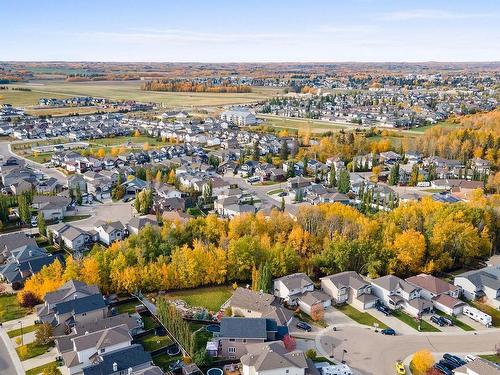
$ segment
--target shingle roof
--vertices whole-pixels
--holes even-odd
[[[220,337],[229,338],[254,338],[267,339],[267,334],[266,325],[267,327],[266,319],[260,318],[223,317],[221,321],[220,328]]]
[[[372,283],[386,290],[394,290],[400,288],[406,292],[410,293],[414,290],[419,288],[393,275],[385,275],[387,276],[380,277],[372,281]]]
[[[470,373],[470,369],[474,374],[481,375],[500,375],[500,367],[492,362],[479,357],[468,363],[462,366],[455,369],[454,372],[457,373]]]
[[[313,284],[312,280],[304,273],[295,273],[293,274],[287,275],[277,279],[275,279],[275,283],[276,281],[280,281],[289,289],[300,289]]]
[[[92,365],[83,368],[83,375],[94,375],[113,374],[113,364],[116,363],[118,367],[118,371],[124,371],[131,367],[133,368],[146,363],[150,363],[152,359],[150,354],[144,351],[143,347],[137,343],[122,349],[115,350],[101,355],[98,357],[99,363]]]
[[[418,274],[420,275],[413,276],[406,279],[406,281],[423,289],[427,290],[432,293],[436,295],[456,290],[458,287],[434,276],[426,274]]]
[[[307,361],[304,353],[299,351],[287,352],[282,341],[275,341],[277,342],[250,344],[246,346],[248,353],[241,357],[241,363],[245,366],[254,367],[256,372],[270,370],[277,370],[292,367],[297,367],[303,369],[308,367]]]
[[[92,285],[88,285],[80,281],[71,279],[61,286],[61,287],[54,291],[46,294],[44,298],[45,301],[50,304],[54,304],[65,300],[69,298],[73,298],[73,296],[76,292],[87,295],[92,295],[96,294],[100,295],[99,287]]]
[[[74,314],[78,314],[104,308],[106,305],[102,295],[98,294],[95,294],[85,297],[71,300],[60,303],[56,305],[54,310],[59,314],[63,314],[68,312],[72,312]]]
[[[77,351],[82,351],[87,349],[94,348],[98,351],[100,349],[112,346],[132,340],[132,338],[129,332],[127,325],[123,324],[118,326],[113,327],[91,333],[86,334],[73,338],[74,346]]]

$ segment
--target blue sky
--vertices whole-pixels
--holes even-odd
[[[0,33],[1,37],[0,60],[126,61],[264,62],[290,61],[319,62],[358,61],[500,61],[500,1],[496,0],[316,0],[303,1],[249,0],[182,0],[139,0],[135,1],[121,0],[0,0]]]

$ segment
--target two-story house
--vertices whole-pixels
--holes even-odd
[[[273,285],[274,295],[282,299],[286,302],[292,304],[296,303],[298,298],[304,294],[308,292],[314,291],[314,285],[311,279],[304,273],[296,273],[284,276],[273,281]]]
[[[460,287],[462,294],[466,299],[471,300],[482,298],[490,305],[496,308],[500,308],[500,266],[488,266],[481,269],[466,272],[456,276],[454,280],[454,285]]]
[[[109,246],[113,242],[122,240],[125,238],[126,232],[125,226],[119,221],[109,222],[105,222],[99,221],[94,224],[94,229],[98,235],[99,241]]]
[[[366,281],[357,273],[353,271],[347,271],[321,278],[321,289],[330,296],[335,304],[349,303],[359,310],[365,310],[374,306],[379,297],[372,294],[372,288],[370,283]]]
[[[415,286],[421,288],[420,296],[424,299],[432,302],[435,308],[448,314],[455,316],[462,313],[463,308],[466,304],[462,301],[458,299],[460,295],[460,287],[456,286],[434,276],[426,274],[420,274],[418,275],[407,278],[406,281]]]
[[[423,314],[431,311],[433,306],[431,302],[420,297],[421,288],[413,285],[408,282],[393,275],[388,275],[372,280],[372,292],[386,305],[393,310],[402,309],[407,313],[415,317],[419,317]]]

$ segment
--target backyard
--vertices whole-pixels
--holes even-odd
[[[21,307],[18,303],[15,295],[6,295],[8,294],[0,296],[0,323],[16,319],[18,319],[27,315],[30,313],[30,309]]]
[[[211,311],[218,311],[223,303],[231,297],[232,293],[232,288],[229,286],[216,286],[212,287],[208,287],[169,292],[164,296],[170,300],[175,300],[179,299],[184,301],[189,305],[193,307],[203,307]]]
[[[163,371],[168,372],[169,370],[169,365],[174,362],[178,360],[182,359],[182,355],[170,356],[166,354],[160,354],[152,357],[154,364],[161,368]]]
[[[167,335],[161,336],[160,336],[152,334],[146,336],[139,339],[139,343],[143,345],[144,349],[149,352],[162,348],[169,345],[173,343],[172,339]]]
[[[376,322],[379,328],[384,329],[389,328],[389,327],[374,317],[370,314],[366,312],[362,312],[347,304],[335,307],[353,320],[361,324],[373,327]]]

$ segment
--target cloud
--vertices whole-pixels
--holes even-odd
[[[380,18],[384,20],[393,21],[418,20],[453,20],[477,18],[494,18],[498,17],[498,14],[484,13],[461,13],[443,10],[423,9],[416,9],[412,10],[396,11],[381,14]]]

